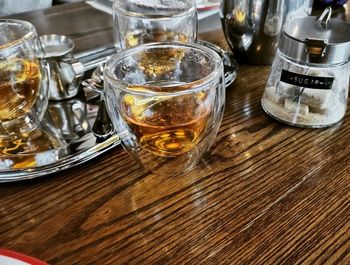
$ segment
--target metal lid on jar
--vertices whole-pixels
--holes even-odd
[[[339,19],[331,19],[332,8],[327,7],[319,18],[315,17],[310,17],[296,18],[289,21],[284,25],[279,46],[280,51],[288,57],[299,62],[305,63],[326,64],[338,64],[346,62],[350,59],[350,24],[347,23]]]

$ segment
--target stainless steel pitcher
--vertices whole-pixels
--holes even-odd
[[[297,17],[309,16],[312,8],[313,0],[223,0],[221,6],[220,15],[225,36],[238,61],[242,63],[259,64],[257,65],[271,64],[278,46],[280,32],[285,21]]]
[[[72,40],[63,35],[49,34],[51,35],[44,35],[40,37],[45,53],[45,58],[50,68],[50,83],[49,81],[50,97],[51,100],[61,100],[71,98],[77,95],[79,86],[85,71],[83,64],[74,57],[73,52],[74,44]]]

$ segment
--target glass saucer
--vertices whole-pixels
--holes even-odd
[[[67,144],[55,128],[46,124],[40,124],[38,127],[28,132],[9,137],[0,137],[0,172],[4,172],[29,169],[46,165],[58,161],[59,159],[67,154]]]

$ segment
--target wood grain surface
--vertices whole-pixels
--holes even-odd
[[[265,115],[259,102],[271,67],[241,65],[237,81],[228,89],[224,119],[211,154],[204,159],[196,169],[187,174],[174,177],[163,177],[143,172],[120,146],[84,165],[48,176],[28,181],[0,185],[0,246],[36,257],[52,264],[325,264],[350,264],[350,114],[349,110],[341,124],[327,129],[298,129],[281,124]],[[78,50],[89,49],[112,39],[110,17],[83,4],[79,3],[18,16],[32,20],[42,33],[65,33],[76,41]],[[200,37],[227,48],[222,31],[206,33]],[[349,3],[344,16],[349,19]]]

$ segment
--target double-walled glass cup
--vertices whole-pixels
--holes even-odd
[[[185,0],[169,1],[151,0],[147,1],[133,0],[129,1],[121,0],[116,0],[113,6],[113,21],[115,45],[118,51],[137,46],[144,43],[155,42],[195,42],[197,35],[197,14],[195,0]]]
[[[223,65],[222,61],[218,54],[212,50],[201,45],[193,43],[152,43],[141,45],[121,52],[113,56],[107,63],[104,73],[104,94],[108,112],[120,137],[122,144],[129,154],[145,168],[159,174],[174,175],[188,170],[195,166],[209,149],[215,138],[222,119],[225,97],[225,87]]]
[[[0,20],[0,115],[0,173],[45,165],[57,160],[66,144],[60,137],[56,130],[45,124],[42,120],[48,104],[49,94],[49,77],[48,66],[44,59],[44,53],[39,38],[33,25],[26,21],[14,20]]]
[[[33,25],[26,21],[14,20],[0,20],[0,32],[1,36],[0,41],[0,138],[8,137],[29,131],[37,127],[43,116],[48,103],[48,81],[46,64],[41,59],[43,56],[43,51],[36,31]]]

